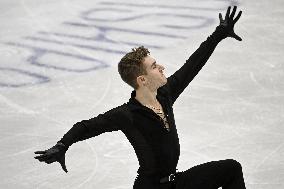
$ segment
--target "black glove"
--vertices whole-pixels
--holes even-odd
[[[47,150],[43,151],[36,151],[35,154],[42,154],[35,157],[34,158],[39,160],[40,162],[44,162],[48,164],[52,163],[56,161],[59,162],[62,168],[66,173],[68,172],[66,168],[65,161],[65,154],[68,149],[62,142],[58,142],[56,145]]]
[[[222,39],[227,38],[225,37],[230,37],[234,38],[239,41],[243,41],[242,40],[237,34],[235,34],[234,30],[234,26],[235,24],[239,19],[242,13],[242,11],[239,12],[235,19],[232,18],[234,17],[237,7],[238,6],[234,6],[233,10],[230,16],[230,11],[231,7],[229,6],[226,13],[225,20],[223,20],[222,15],[220,12],[219,15],[220,25],[216,28],[220,30],[221,30],[222,34]]]

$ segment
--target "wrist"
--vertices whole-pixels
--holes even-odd
[[[213,35],[215,39],[218,43],[219,42],[227,37],[228,33],[227,28],[222,25],[218,25],[212,35],[212,37]]]
[[[57,146],[64,149],[65,150],[69,149],[68,148],[68,146],[66,146],[63,142],[59,141],[58,141],[56,145]]]

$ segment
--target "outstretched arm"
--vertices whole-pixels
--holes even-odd
[[[36,151],[35,154],[39,154],[35,158],[42,162],[49,164],[55,162],[59,162],[63,170],[67,173],[67,169],[65,163],[65,154],[68,149],[72,144],[92,137],[97,136],[105,132],[117,131],[121,129],[121,123],[126,124],[130,124],[126,115],[125,117],[125,110],[124,112],[119,108],[115,108],[103,114],[99,114],[98,116],[88,120],[84,120],[75,124],[62,138],[56,145],[52,147],[47,150],[41,151]]]
[[[233,19],[236,11],[237,6],[235,6],[230,16],[230,11],[231,7],[228,7],[224,21],[220,12],[219,15],[220,24],[216,28],[214,32],[208,37],[206,41],[202,42],[198,49],[189,57],[184,65],[172,75],[167,79],[167,84],[164,86],[166,90],[168,90],[172,99],[172,105],[178,97],[203,67],[215,49],[219,42],[227,37],[231,37],[236,39],[240,41],[242,40],[239,36],[235,34],[234,30],[234,26],[240,17],[243,11],[240,11],[235,19]]]

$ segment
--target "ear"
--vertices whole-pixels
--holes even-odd
[[[142,76],[138,76],[137,78],[137,82],[139,86],[142,86],[145,81],[145,78]]]

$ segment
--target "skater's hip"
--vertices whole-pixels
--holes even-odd
[[[172,173],[165,176],[162,176],[158,174],[145,175],[141,174],[136,177],[134,184],[133,189],[146,189],[144,188],[151,189],[172,189],[175,184],[177,177],[178,173]]]

